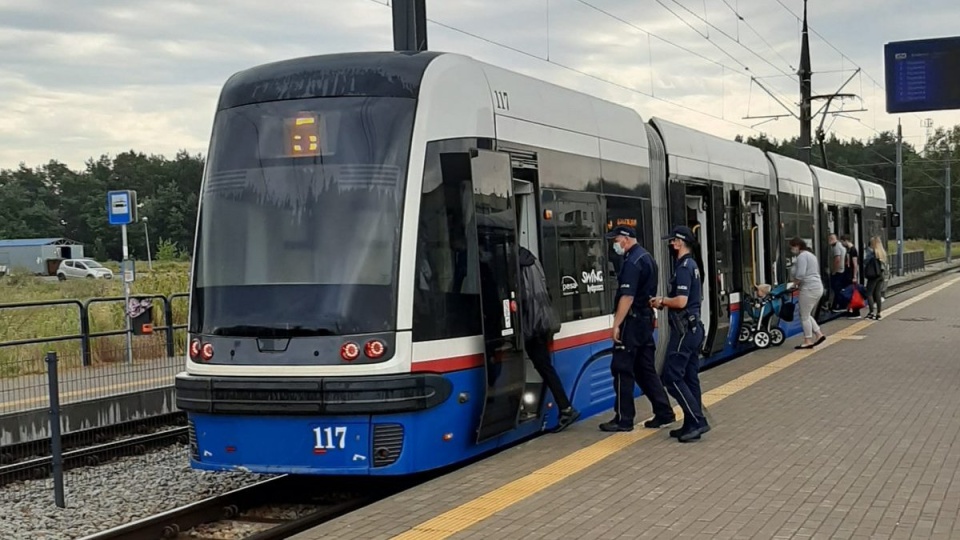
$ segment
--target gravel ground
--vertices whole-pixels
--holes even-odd
[[[189,466],[186,446],[174,445],[141,456],[127,457],[95,467],[81,467],[67,472],[64,479],[66,508],[61,509],[54,506],[53,479],[47,479],[14,483],[0,488],[0,540],[72,540],[229,491],[268,478],[268,476],[245,473],[216,473],[192,470]]]

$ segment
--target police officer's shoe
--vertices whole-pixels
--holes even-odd
[[[632,424],[628,425],[621,424],[615,421],[616,420],[612,420],[599,425],[599,430],[607,432],[626,432],[633,431],[634,428]]]
[[[663,427],[672,424],[676,421],[676,417],[666,418],[659,418],[655,417],[644,422],[644,427],[647,428],[655,429]]]
[[[685,432],[690,431],[690,429],[685,425],[680,428],[669,431],[669,436],[674,438],[678,438]],[[697,429],[699,435],[702,435],[710,431],[711,427],[706,422]]]

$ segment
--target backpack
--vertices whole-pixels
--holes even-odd
[[[864,270],[864,276],[868,279],[877,279],[883,275],[883,270],[881,261],[878,257],[874,256],[869,259],[866,264]]]
[[[561,321],[553,305],[550,293],[546,283],[546,279],[538,260],[531,265],[521,268],[521,290],[523,326],[522,325],[525,340],[537,335],[546,336],[548,339],[560,331]]]

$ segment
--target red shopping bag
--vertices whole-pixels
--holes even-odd
[[[862,295],[858,287],[853,287],[852,293],[848,307],[851,310],[858,310],[864,308],[866,304]]]

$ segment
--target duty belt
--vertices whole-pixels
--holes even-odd
[[[699,321],[699,317],[696,315],[691,313],[684,309],[685,310],[669,310],[668,315],[671,326],[674,326],[678,328],[686,327],[690,329],[694,328]]]

